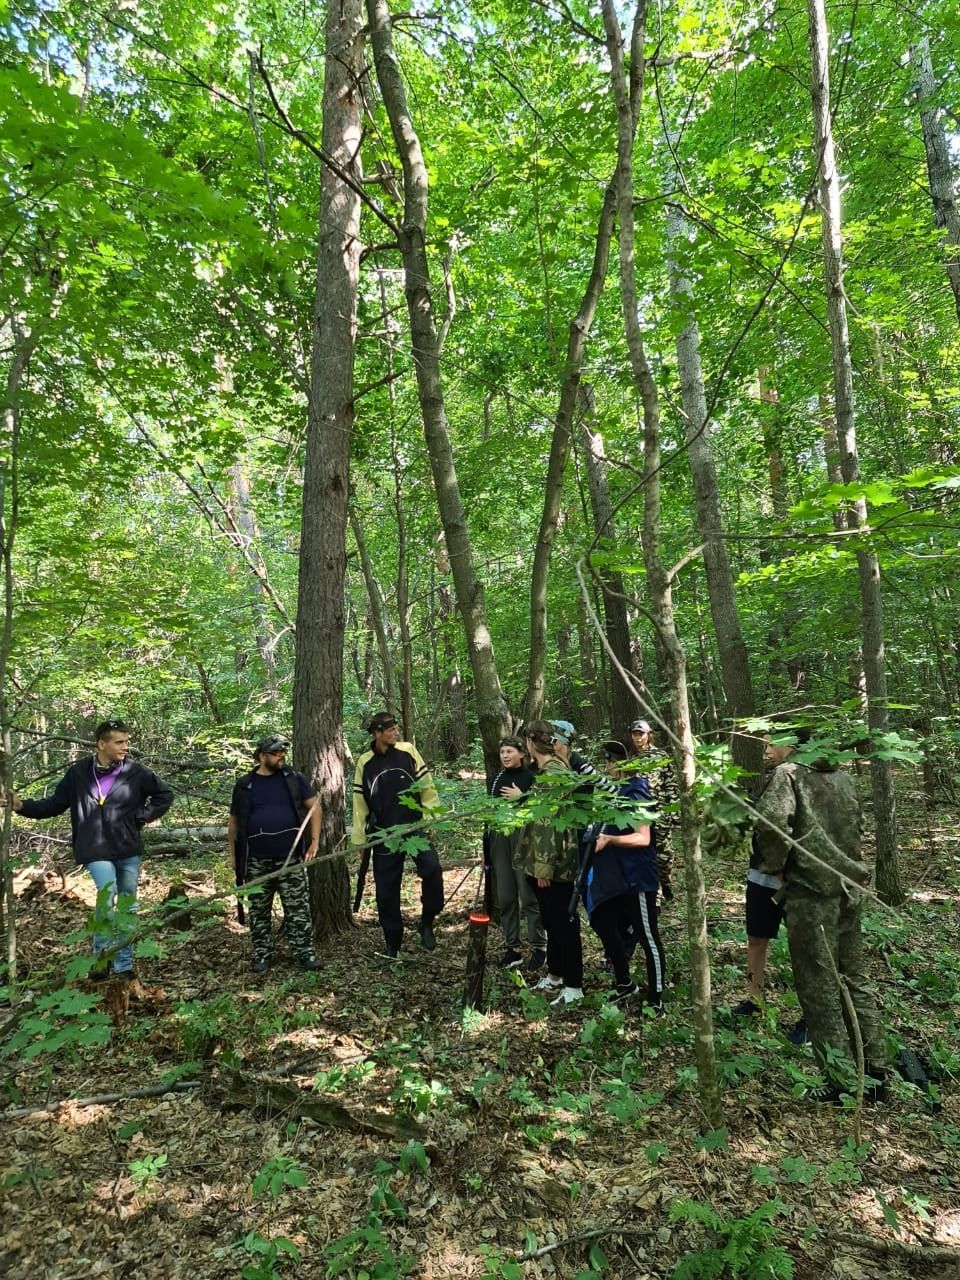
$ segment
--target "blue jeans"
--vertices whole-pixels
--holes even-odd
[[[109,888],[109,910],[112,917],[118,894],[135,897],[137,889],[141,859],[138,855],[119,860],[115,863],[109,860],[99,860],[86,864],[98,891]],[[114,973],[130,972],[133,968],[133,944],[126,944],[113,954],[112,965]],[[110,934],[95,934],[93,938],[93,951],[95,956],[108,947],[124,942],[124,938]],[[135,911],[138,907],[135,901],[130,909]]]

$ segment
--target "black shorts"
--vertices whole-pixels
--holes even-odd
[[[783,908],[773,900],[778,889],[761,885],[749,880],[746,887],[746,933],[749,938],[772,940],[777,937],[784,915]]]

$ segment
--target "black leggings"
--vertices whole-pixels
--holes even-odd
[[[657,925],[657,891],[645,893],[626,893],[601,903],[590,917],[591,925],[600,938],[614,971],[615,979],[618,985],[625,985],[630,982],[630,958],[632,951],[627,935],[632,930],[633,936],[643,949],[647,967],[647,997],[653,1002],[659,1001],[665,985],[665,957]]]
[[[546,888],[537,887],[535,878],[527,876],[534,889],[540,908],[541,919],[547,936],[547,965],[549,973],[562,978],[566,987],[581,988],[583,980],[583,962],[579,912],[571,919],[569,911],[570,900],[574,887],[573,882],[553,882]]]

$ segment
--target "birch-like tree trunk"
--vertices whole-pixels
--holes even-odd
[[[693,789],[697,775],[686,680],[686,659],[674,625],[671,584],[659,552],[660,482],[659,407],[657,390],[643,344],[636,279],[632,162],[636,115],[642,79],[646,0],[640,0],[634,21],[631,42],[630,90],[624,65],[623,40],[613,0],[602,0],[607,48],[611,64],[611,82],[617,110],[619,186],[618,203],[620,226],[619,258],[622,308],[632,373],[641,398],[644,426],[644,500],[643,549],[652,614],[657,628],[672,713],[681,807],[681,831],[684,856],[695,1048],[701,1104],[708,1123],[716,1128],[722,1118],[713,1033],[710,966],[707,942],[706,903],[697,808]]]
[[[936,97],[936,85],[927,36],[923,36],[910,53],[918,74],[917,90],[931,198],[936,226],[943,229],[946,272],[954,298],[957,317],[960,322],[960,210],[958,206],[957,183],[946,135]]]
[[[379,651],[382,689],[387,709],[394,715],[398,714],[399,706],[397,694],[395,667],[390,646],[389,627],[382,590],[377,580],[369,554],[363,529],[355,504],[351,502],[349,509],[349,521],[357,549],[369,604],[368,616],[372,624]]]
[[[403,215],[399,235],[417,385],[426,442],[454,584],[457,606],[463,619],[473,678],[479,725],[489,769],[497,762],[499,739],[510,732],[510,716],[497,671],[492,639],[487,621],[483,588],[478,578],[447,424],[440,368],[440,357],[427,252],[428,177],[420,142],[408,107],[406,90],[393,45],[391,18],[386,0],[367,0],[367,11],[376,75],[403,170]]]
[[[544,492],[544,500],[531,573],[530,634],[529,671],[524,713],[528,722],[540,718],[544,705],[547,636],[547,591],[550,559],[558,525],[564,477],[571,445],[585,350],[607,272],[615,216],[617,177],[615,173],[605,193],[597,226],[592,267],[581,303],[569,326],[565,368],[551,442]]]
[[[326,854],[342,843],[344,832],[343,672],[346,545],[349,492],[349,455],[354,413],[354,367],[360,255],[360,200],[355,191],[325,166],[321,171],[316,286],[311,343],[311,371],[303,497],[293,710],[293,727],[297,764],[316,787],[324,815],[320,851]],[[361,84],[364,72],[362,0],[342,0],[326,7],[322,147],[338,164],[360,184]],[[349,878],[345,860],[333,859],[315,864],[310,871],[311,905],[316,941],[351,925]]]
[[[595,534],[611,545],[617,541],[607,473],[607,464],[603,437],[595,421],[593,389],[585,385],[581,389],[581,428],[590,502]],[[602,585],[604,621],[607,639],[618,661],[627,671],[633,668],[627,604],[622,574],[608,568],[597,573]],[[631,691],[611,668],[611,704],[610,711],[611,731],[624,734],[637,713],[636,701]]]
[[[812,71],[811,89],[814,129],[814,150],[818,174],[827,315],[831,339],[834,388],[834,409],[843,479],[846,484],[857,484],[859,477],[852,371],[844,285],[839,183],[832,132],[829,68],[829,41],[824,0],[806,0]],[[850,504],[847,513],[848,528],[862,532],[856,552],[862,609],[863,660],[868,706],[868,722],[874,738],[885,731],[888,724],[888,698],[884,651],[883,614],[878,557],[870,546],[867,504],[862,498]],[[898,904],[904,900],[897,860],[895,799],[890,761],[872,758],[871,773],[876,833],[876,877],[879,896],[890,905]]]
[[[668,267],[673,304],[686,320],[675,339],[684,416],[684,433],[695,498],[697,526],[703,545],[703,556],[711,615],[718,648],[726,714],[732,721],[731,751],[734,761],[745,770],[751,783],[758,784],[763,774],[763,744],[757,735],[737,732],[737,725],[756,713],[747,648],[743,638],[731,567],[724,536],[700,351],[700,330],[692,312],[693,286],[680,258],[685,227],[679,212],[671,204],[667,213]]]

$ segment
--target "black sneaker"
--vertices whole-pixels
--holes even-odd
[[[114,971],[112,976],[115,981],[124,982],[132,982],[136,980],[136,972],[131,968],[130,970],[118,971]]]
[[[761,1013],[761,1008],[752,1000],[748,998],[743,1000],[733,1007],[731,1011],[734,1016],[750,1016]]]
[[[95,983],[102,983],[107,981],[111,976],[109,966],[104,965],[93,968],[87,975],[89,981]]]
[[[786,1038],[792,1045],[801,1046],[809,1042],[809,1036],[805,1019],[801,1018],[795,1024],[787,1034]]]
[[[639,988],[637,984],[631,981],[625,984],[616,984],[614,989],[609,998],[609,1002],[613,1004],[617,1004],[628,1000],[638,994]]]
[[[400,953],[400,949],[399,945],[391,943],[386,944],[382,954],[387,958],[392,960],[399,958]]]
[[[808,1089],[804,1095],[806,1099],[813,1102],[830,1104],[838,1107],[842,1106],[844,1097],[849,1095],[834,1084],[829,1083],[818,1087]]]
[[[431,923],[426,922],[422,922],[418,928],[418,935],[422,946],[429,951],[433,951],[436,947],[436,938]]]
[[[546,952],[542,949],[535,949],[531,954],[530,959],[524,967],[526,972],[532,974],[540,972],[546,964]]]
[[[508,948],[502,954],[498,962],[498,968],[504,970],[519,969],[523,964],[523,957],[521,953],[512,948]]]
[[[269,970],[271,961],[269,957],[258,957],[253,960],[251,967],[252,972],[260,975],[264,974]]]
[[[318,961],[315,957],[310,957],[300,961],[300,967],[302,971],[309,972],[315,972],[320,970],[320,965]]]

